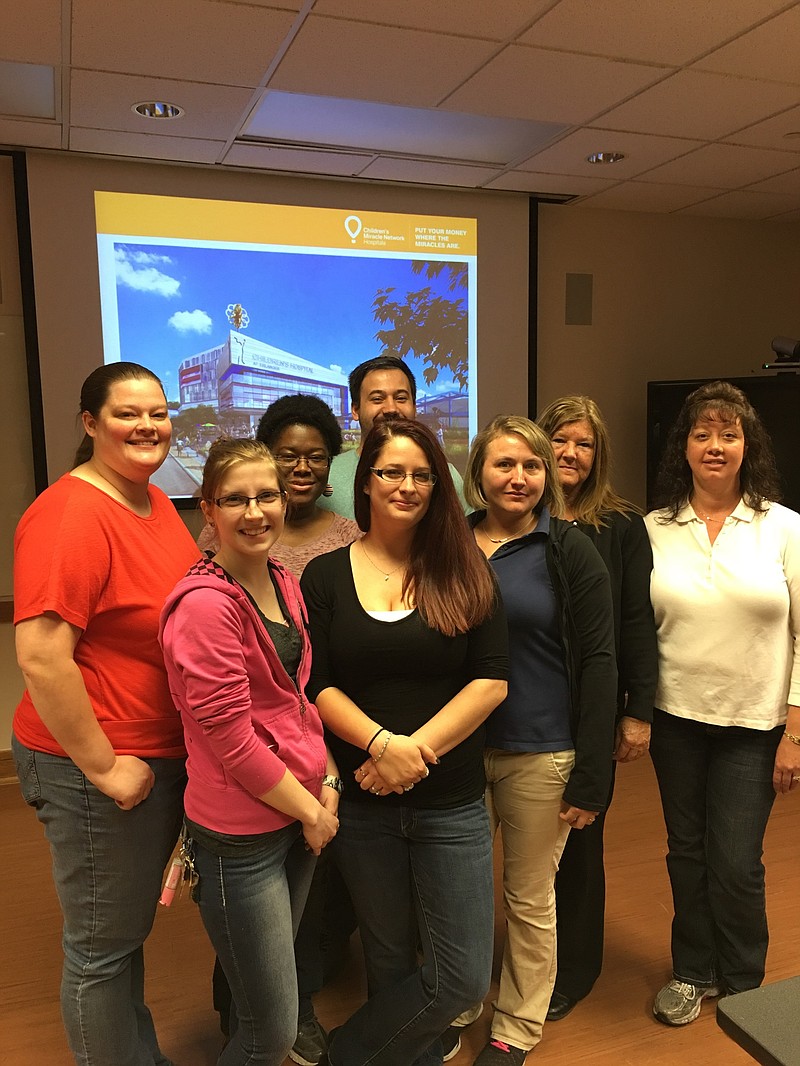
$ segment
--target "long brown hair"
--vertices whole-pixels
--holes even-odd
[[[381,450],[391,440],[398,437],[408,438],[422,450],[436,479],[427,511],[416,527],[411,547],[409,564],[403,584],[403,595],[411,594],[424,621],[429,627],[449,636],[466,632],[482,623],[493,611],[496,601],[495,583],[488,565],[470,533],[455,490],[446,459],[432,432],[421,423],[413,420],[381,418],[375,422],[364,442],[354,480],[355,518],[360,528],[367,533],[371,525],[370,499],[364,490]]]
[[[586,421],[594,434],[594,459],[589,475],[579,488],[576,498],[572,504],[572,512],[577,521],[592,525],[599,530],[604,523],[603,518],[611,512],[628,513],[641,513],[639,508],[616,493],[611,485],[611,451],[608,429],[598,405],[589,397],[581,395],[567,395],[552,402],[538,416],[537,423],[552,440],[562,426],[575,422]]]

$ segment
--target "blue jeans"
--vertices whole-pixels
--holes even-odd
[[[722,982],[730,993],[758,987],[763,981],[768,940],[763,862],[763,839],[775,796],[772,779],[774,761],[783,726],[768,731],[708,725],[655,710],[650,750],[658,781],[668,835],[667,865],[673,894],[672,957],[675,978],[705,987]]]
[[[186,779],[183,759],[147,759],[155,775],[155,785],[146,801],[126,812],[92,785],[70,759],[32,751],[12,737],[12,747],[24,800],[35,809],[51,849],[54,881],[64,920],[63,933],[64,963],[61,988],[61,1008],[70,1048],[78,1066],[171,1066],[159,1048],[150,1012],[145,1005],[143,944],[152,927],[164,869],[176,841],[181,824],[183,793]]]
[[[297,1035],[298,1002],[293,943],[313,874],[316,856],[306,850],[300,824],[296,822],[266,835],[255,853],[231,858],[218,856],[196,840],[193,845],[195,869],[200,878],[193,892],[204,925],[224,971],[232,993],[236,1020],[231,1039],[218,1059],[219,1066],[281,1066]]]
[[[441,1035],[455,1016],[484,998],[490,983],[493,946],[493,890],[492,843],[487,812],[483,800],[452,809],[432,810],[344,800],[339,809],[340,827],[334,842],[336,859],[352,897],[360,927],[366,965],[369,999],[334,1036],[329,1054],[330,1066],[439,1066],[442,1062]],[[421,965],[417,953],[418,943],[423,951]]]

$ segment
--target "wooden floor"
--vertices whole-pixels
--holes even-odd
[[[753,1062],[716,1027],[713,1004],[705,1004],[700,1020],[683,1029],[670,1029],[655,1022],[649,1013],[654,993],[670,975],[668,947],[671,905],[664,863],[664,833],[651,764],[646,760],[619,769],[614,807],[607,826],[608,911],[605,969],[592,994],[562,1022],[549,1024],[533,1060],[540,1066],[587,1064],[594,1066],[669,1066],[700,1063],[704,1066],[746,1066]],[[65,1045],[59,1015],[60,919],[50,879],[48,851],[35,817],[22,803],[16,785],[0,785],[0,843],[4,857],[0,882],[0,1060],[3,1066],[73,1066]],[[193,904],[186,897],[159,913],[148,947],[148,994],[164,1052],[179,1066],[214,1066],[219,1047],[216,1019],[210,1005],[211,954]],[[800,865],[800,795],[777,799],[767,838],[766,857],[771,943],[766,981],[771,982],[800,973],[800,901],[797,890]],[[357,940],[346,972],[319,996],[318,1013],[325,1026],[336,1025],[347,1017],[363,996]],[[469,1066],[487,1038],[491,1013],[489,1009],[465,1034],[462,1049],[452,1066]],[[497,921],[498,941],[502,934],[502,920]]]

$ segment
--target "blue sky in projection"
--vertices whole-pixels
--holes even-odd
[[[446,272],[433,279],[411,273],[411,260],[171,245],[116,243],[115,253],[121,358],[142,363],[156,372],[164,381],[170,398],[177,398],[177,370],[181,360],[222,343],[231,327],[225,313],[228,305],[239,301],[250,315],[247,335],[327,367],[334,366],[347,375],[357,363],[381,353],[382,347],[374,335],[380,327],[373,317],[372,304],[379,289],[395,286],[394,299],[402,300],[407,292],[430,286],[437,296],[467,300],[465,289],[449,293]],[[433,386],[424,387],[422,359],[408,359],[423,394],[442,393],[458,389],[449,374],[441,373]]]

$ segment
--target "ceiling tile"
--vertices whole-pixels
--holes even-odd
[[[238,4],[283,10],[289,10],[297,12],[304,6],[305,0],[209,0],[209,2],[218,3],[222,5],[231,4]]]
[[[611,187],[615,182],[598,178],[579,176],[568,176],[515,170],[507,173],[489,183],[486,188],[535,193],[569,195],[585,195]]]
[[[712,194],[712,190],[700,187],[643,184],[639,182],[627,182],[580,202],[586,206],[593,207],[662,213],[671,212],[708,198]]]
[[[56,94],[55,69],[51,66],[0,60],[0,115],[12,117],[52,119],[56,117]]]
[[[490,40],[501,41],[513,36],[532,19],[551,4],[553,0],[492,0],[488,2],[466,3],[462,0],[404,0],[399,4],[394,0],[315,0],[314,13],[372,22],[378,24],[485,38]]]
[[[0,58],[55,66],[61,63],[61,18],[62,4],[56,0],[24,0],[24,4],[5,3],[0,14]]]
[[[769,218],[792,209],[797,205],[790,198],[772,194],[752,192],[747,190],[732,191],[703,203],[688,207],[680,211],[681,214],[696,216],[736,218],[747,218],[757,220]]]
[[[724,136],[748,123],[756,122],[800,102],[800,93],[792,87],[691,70],[679,72],[602,116],[602,124],[607,127],[647,133],[655,130],[666,135],[715,139]]]
[[[705,185],[711,187],[737,188],[789,170],[797,166],[797,157],[791,153],[723,144],[712,144],[700,148],[688,155],[656,168],[641,177],[641,181],[687,185]]]
[[[289,91],[421,106],[433,106],[456,85],[466,78],[492,54],[494,46],[487,42],[418,31],[385,27],[336,19],[316,17],[312,15],[304,24],[270,82],[269,87]],[[408,62],[413,55],[413,68]]]
[[[94,128],[144,133],[148,136],[173,136],[225,140],[238,131],[239,120],[252,101],[251,90],[238,87],[220,86],[75,70],[72,76],[70,98],[71,123],[78,127]],[[185,114],[176,120],[149,120],[133,113],[131,105],[146,100],[159,100],[177,104],[185,109]]]
[[[157,0],[140,0],[136,3],[100,3],[96,0],[73,0],[72,63],[79,68],[158,76],[228,85],[258,86],[269,63],[296,17],[293,12],[234,4],[213,3],[208,0],[170,0],[167,8]]]
[[[523,43],[671,65],[681,65],[749,27],[770,12],[784,6],[785,0],[727,0],[723,3],[699,3],[694,0],[582,0],[562,0],[519,39]]]
[[[291,171],[339,176],[351,176],[360,172],[373,158],[372,154],[316,151],[298,148],[282,148],[237,142],[231,146],[223,161],[227,165],[247,167],[259,169]]]
[[[800,152],[800,107],[793,107],[771,118],[731,133],[725,140],[741,144],[785,149]]]
[[[760,191],[772,193],[781,193],[796,197],[800,207],[800,169],[795,169],[783,174],[777,175],[757,183],[752,186],[753,191]]]
[[[367,179],[374,178],[386,180],[438,185],[475,188],[487,181],[498,172],[496,168],[463,165],[455,163],[451,164],[405,159],[379,157],[364,169],[360,176]]]
[[[70,133],[70,149],[81,152],[127,156],[143,159],[171,160],[185,162],[214,163],[222,150],[224,142],[169,136],[155,136],[144,133],[122,132],[111,130],[83,129],[73,127]]]
[[[5,119],[0,116],[0,144],[9,147],[23,147],[57,149],[61,147],[62,128],[60,123],[30,122],[32,121]]]
[[[630,178],[697,148],[698,142],[684,139],[659,137],[633,133],[624,133],[597,128],[582,128],[523,162],[517,164],[516,169],[561,174],[585,175],[594,177],[601,173],[613,174],[612,182]],[[586,156],[599,151],[624,153],[625,159],[608,166],[588,163]]]
[[[663,69],[624,62],[617,62],[591,56],[575,55],[516,45],[505,48],[447,99],[445,106],[463,111],[551,121],[578,123],[588,121],[600,112],[643,88],[664,74]]]
[[[800,210],[785,213],[775,216],[767,220],[771,223],[800,223]]]
[[[800,7],[795,7],[778,15],[699,61],[697,67],[701,69],[759,79],[772,80],[800,85]],[[708,5],[703,5],[700,10],[707,10]]]

